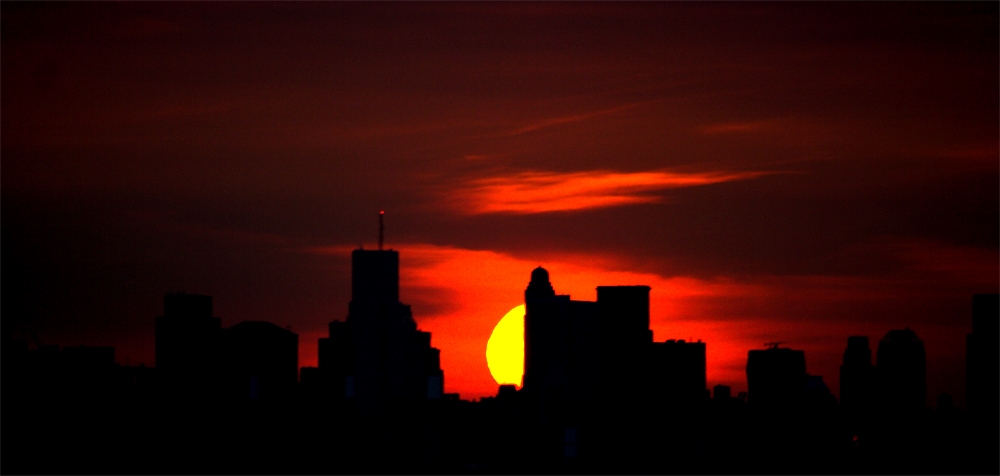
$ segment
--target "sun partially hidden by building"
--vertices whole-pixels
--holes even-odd
[[[651,397],[691,401],[707,398],[705,375],[705,343],[676,340],[654,343],[649,314],[650,286],[597,286],[597,302],[571,300],[569,295],[556,295],[546,269],[539,267],[531,272],[531,279],[525,293],[525,352],[524,393],[532,398],[579,402],[594,398],[607,399]]]
[[[518,393],[534,426],[525,435],[535,448],[551,448],[569,458],[582,454],[604,461],[642,457],[651,441],[641,437],[640,422],[648,420],[651,414],[685,415],[707,404],[704,343],[677,340],[655,343],[650,325],[650,286],[597,286],[597,302],[571,300],[569,295],[556,295],[546,269],[539,267],[533,270],[525,295],[524,350],[524,386]],[[683,445],[679,433],[659,434],[659,443]]]

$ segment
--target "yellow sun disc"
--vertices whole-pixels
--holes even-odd
[[[509,311],[498,323],[494,329],[487,343],[486,356],[491,375],[498,384],[513,384],[520,387],[522,383],[524,356],[524,324],[525,306],[522,304]]]

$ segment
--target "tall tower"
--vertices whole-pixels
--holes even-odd
[[[777,347],[774,343],[773,347],[763,350],[751,350],[748,355],[747,370],[748,395],[747,403],[758,406],[771,406],[775,407],[800,403],[802,399],[807,380],[805,360],[803,351]]]
[[[399,255],[397,251],[389,250],[365,250],[360,249],[352,251],[352,288],[351,313],[360,315],[373,314],[382,314],[392,311],[399,306]]]
[[[528,287],[525,292],[525,301],[542,301],[553,298],[555,295],[554,290],[550,282],[548,271],[540,266],[532,271]]]
[[[222,360],[224,371],[223,379],[226,383],[228,396],[238,398],[284,398],[293,395],[298,377],[298,335],[291,331],[269,322],[261,321],[244,321],[222,331],[222,338],[224,353]]]
[[[702,342],[686,342],[682,340],[667,340],[666,342],[646,344],[649,349],[648,367],[645,374],[638,377],[649,382],[651,393],[658,401],[669,404],[690,404],[706,398],[706,344]]]
[[[352,254],[352,300],[349,305],[349,313],[346,321],[352,331],[354,368],[352,385],[355,396],[366,399],[418,398],[426,393],[426,379],[421,379],[418,374],[423,370],[422,359],[414,358],[417,330],[409,306],[398,301],[398,252],[390,250],[354,250]]]
[[[597,286],[597,304],[601,322],[601,327],[606,334],[605,338],[610,346],[616,348],[611,352],[622,352],[627,353],[651,344],[653,340],[653,334],[650,328],[650,315],[649,296],[651,288],[647,286]]]
[[[565,331],[561,328],[562,311],[546,270],[539,266],[531,272],[531,278],[525,293],[526,310],[524,324],[524,349],[525,353],[523,387],[526,392],[538,392],[557,383],[560,379],[562,354],[566,353],[563,344]]]
[[[197,395],[216,382],[215,375],[218,369],[221,340],[221,319],[212,316],[212,297],[208,296],[179,293],[169,293],[164,298],[164,315],[155,318],[155,352],[157,372],[161,375],[169,391],[175,391],[180,394]]]
[[[871,350],[869,346],[869,340],[867,336],[849,336],[847,348],[844,353],[843,364],[840,368],[840,399],[841,403],[853,410],[863,410],[869,407],[874,393],[875,379],[875,369],[872,365]]]
[[[399,252],[392,250],[367,250],[360,249],[352,251],[352,296],[346,321],[330,322],[330,338],[319,339],[319,372],[329,383],[335,394],[345,397],[354,397],[369,404],[386,401],[412,401],[427,398],[439,398],[443,391],[443,374],[440,368],[439,350],[430,346],[431,334],[418,330],[409,306],[399,302]],[[380,249],[382,243],[380,214]]]
[[[966,407],[973,422],[970,432],[979,436],[974,440],[975,453],[982,456],[978,458],[976,471],[984,474],[997,472],[998,450],[1000,446],[1000,432],[997,425],[1000,420],[1000,354],[1000,294],[974,294],[973,299],[973,312],[972,333],[967,335],[967,344]]]
[[[995,422],[1000,403],[998,399],[1000,395],[1000,344],[997,337],[1000,333],[1000,294],[974,294],[973,299],[973,312],[972,333],[967,335],[967,371],[966,380],[967,384],[966,407],[972,412],[982,413],[985,418]]]
[[[880,341],[877,353],[877,384],[880,402],[885,409],[901,409],[916,410],[926,407],[926,357],[923,343],[909,327],[902,330],[892,330]]]
[[[647,286],[597,286],[597,330],[600,334],[601,349],[600,353],[599,374],[614,380],[620,394],[645,393],[647,384],[651,382],[650,367],[652,361],[653,342],[649,314],[649,296],[651,288]],[[604,398],[618,397],[605,393]]]

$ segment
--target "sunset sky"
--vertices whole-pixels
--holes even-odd
[[[28,3],[0,2],[2,45],[2,315],[16,336],[59,345],[113,345],[119,363],[154,365],[154,318],[163,312],[163,294],[180,290],[214,296],[215,313],[226,327],[244,320],[268,320],[300,334],[300,366],[315,366],[317,339],[327,335],[327,322],[346,318],[350,296],[350,250],[376,247],[379,210],[386,210],[386,247],[400,251],[401,297],[440,350],[446,390],[469,400],[497,393],[484,358],[487,340],[498,320],[522,300],[533,267],[545,266],[557,293],[594,301],[598,285],[649,285],[654,339],[700,339],[707,343],[708,383],[744,391],[747,352],[771,341],[805,351],[807,369],[839,394],[838,370],[849,335],[869,336],[873,352],[886,332],[908,326],[926,343],[929,405],[943,391],[964,407],[965,337],[971,330],[972,293],[996,293],[1000,287],[1000,38],[997,2],[961,3],[381,3]]]

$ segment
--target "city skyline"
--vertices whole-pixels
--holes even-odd
[[[872,366],[867,338],[849,337],[842,370],[853,376],[849,401],[838,403],[820,377],[807,373],[804,352],[769,343],[768,350],[749,350],[746,369],[749,391],[733,396],[729,386],[706,387],[706,343],[671,339],[654,343],[650,322],[649,286],[598,286],[596,301],[582,301],[556,294],[543,267],[535,268],[524,294],[524,386],[500,385],[496,396],[472,402],[444,392],[439,350],[430,346],[431,334],[418,330],[409,306],[399,301],[399,253],[393,250],[353,250],[349,319],[329,323],[329,337],[320,339],[319,366],[302,368],[302,381],[296,381],[299,335],[267,321],[245,321],[225,329],[214,315],[212,296],[168,292],[163,298],[163,315],[156,318],[157,367],[116,366],[113,347],[40,345],[30,350],[27,341],[5,336],[3,351],[10,440],[4,447],[16,456],[5,467],[17,473],[84,473],[125,474],[203,472],[223,474],[466,473],[470,470],[508,472],[770,474],[830,473],[942,474],[946,472],[989,474],[996,470],[997,330],[1000,294],[974,295],[974,330],[968,337],[969,393],[977,397],[967,410],[955,409],[951,395],[941,394],[934,409],[924,407],[926,357],[923,343],[909,328],[890,331],[877,347],[879,366]]]
[[[705,341],[707,383],[746,392],[746,354],[776,340],[805,353],[806,368],[839,396],[839,370],[848,336],[867,336],[873,352],[887,332],[910,327],[926,345],[928,407],[945,391],[965,406],[965,341],[972,328],[972,295],[1000,289],[1000,188],[996,3],[848,4],[500,3],[122,4],[3,2],[2,212],[5,280],[4,318],[14,331],[49,344],[115,346],[118,363],[154,365],[154,322],[167,291],[211,295],[223,328],[244,321],[270,321],[299,335],[299,367],[316,366],[319,339],[328,335],[328,322],[347,318],[351,249],[376,249],[378,211],[386,210],[385,247],[400,252],[400,297],[440,351],[446,391],[471,399],[497,394],[484,354],[492,327],[522,300],[530,269],[545,267],[557,294],[596,302],[597,286],[650,285],[650,325],[655,338]]]
[[[419,329],[410,313],[410,306],[398,301],[400,285],[399,252],[394,250],[365,250],[361,247],[352,251],[352,311],[364,316],[378,316],[384,313],[390,318],[387,322],[372,321],[368,326],[377,326],[354,337],[351,329],[360,321],[336,320],[329,323],[329,336],[320,338],[317,344],[321,349],[328,340],[327,365],[323,365],[321,359],[303,364],[299,357],[298,335],[271,322],[244,320],[223,329],[220,319],[213,314],[213,296],[190,294],[183,291],[169,293],[165,296],[162,316],[156,317],[156,354],[160,362],[157,379],[184,382],[182,386],[205,386],[213,391],[224,386],[232,393],[233,377],[244,372],[266,372],[268,382],[275,378],[281,379],[284,392],[292,392],[291,387],[298,385],[306,395],[323,387],[322,395],[354,396],[354,382],[345,386],[343,382],[332,387],[326,381],[342,381],[346,376],[354,373],[353,364],[358,357],[348,355],[354,352],[353,348],[380,348],[383,344],[364,343],[346,344],[353,339],[371,339],[371,331],[377,328],[392,335],[401,331],[425,337],[408,337],[384,348],[406,353],[416,350],[418,355],[403,357],[392,354],[388,368],[417,364],[417,368],[423,367],[423,350],[411,349],[410,338],[422,343],[434,354],[432,359],[436,384],[429,380],[416,393],[423,398],[443,398],[445,383],[440,365],[440,350],[430,347],[431,333]],[[513,310],[524,309],[526,304],[539,300],[538,289],[542,285],[542,302],[563,303],[545,312],[554,320],[547,324],[549,330],[535,335],[548,335],[545,339],[536,338],[542,347],[557,349],[569,343],[557,344],[556,341],[584,339],[571,346],[578,349],[556,359],[561,361],[568,358],[575,362],[580,356],[569,357],[580,351],[589,354],[600,348],[599,358],[588,357],[585,365],[576,370],[581,363],[560,363],[567,368],[560,370],[577,376],[570,379],[573,392],[613,385],[601,383],[600,377],[609,378],[621,365],[639,365],[637,372],[648,378],[653,375],[668,376],[667,382],[684,382],[687,399],[719,399],[718,387],[725,387],[726,396],[733,392],[732,386],[721,383],[712,384],[706,378],[706,342],[680,339],[656,339],[649,320],[649,286],[597,286],[597,302],[570,300],[570,295],[557,295],[549,280],[549,272],[540,266],[532,271],[524,302]],[[858,377],[853,377],[851,385],[866,396],[862,400],[874,404],[874,395],[885,394],[888,402],[903,401],[900,396],[884,390],[882,378],[876,379],[876,369],[885,369],[891,374],[900,373],[900,356],[888,361],[881,356],[884,346],[896,355],[900,340],[919,344],[919,371],[910,370],[902,371],[903,379],[912,379],[919,375],[919,381],[902,385],[907,389],[894,391],[907,395],[907,404],[892,403],[903,408],[919,409],[940,406],[942,397],[946,397],[949,406],[954,404],[954,395],[945,392],[932,398],[926,394],[926,357],[922,341],[909,327],[888,331],[873,348],[868,348],[868,337],[854,335],[847,337],[843,365],[867,362],[870,382],[859,387]],[[805,352],[779,346],[787,342],[764,343],[767,350],[749,349],[745,367],[746,392],[739,392],[739,400],[747,400],[755,354],[777,356],[776,350],[793,355],[791,366],[784,364],[778,366],[781,370],[771,385],[780,385],[771,391],[793,399],[800,398],[793,389],[808,386],[806,380],[796,383],[796,374],[805,379],[813,379],[827,394],[839,396],[844,370],[843,366],[834,381],[838,383],[836,390],[823,383],[823,376],[807,373]],[[7,327],[7,337],[22,342],[25,350],[52,352],[67,351],[68,363],[80,358],[80,364],[106,366],[112,358],[119,367],[113,346],[65,345],[43,342],[30,332],[26,333]],[[979,325],[996,327],[996,323],[988,323],[996,306],[996,294],[976,294],[972,298],[975,320],[983,320]],[[530,339],[527,310],[521,323],[524,327],[523,357],[524,375],[528,375]],[[969,358],[979,358],[984,349],[973,349],[969,340],[966,345],[965,367],[972,365]],[[670,357],[665,361],[654,351],[643,351],[634,356],[630,355],[650,344]],[[689,359],[699,354],[694,367],[690,367],[692,361],[665,363],[684,355]],[[515,385],[494,379],[495,387],[509,387],[521,389],[524,382]],[[602,307],[600,296],[603,287],[605,295],[617,297]],[[857,346],[860,342],[869,355],[860,361]],[[240,370],[244,364],[267,370]],[[491,399],[494,394],[474,397],[468,400]],[[627,331],[620,336],[622,330],[610,332],[609,324]],[[258,383],[254,382],[252,393],[256,399]],[[303,372],[324,372],[311,374],[305,379],[301,378]],[[551,377],[547,380],[560,381],[568,377]],[[274,377],[277,368],[281,368],[282,377]],[[458,392],[449,394],[456,399],[462,397]],[[293,344],[289,349],[287,338],[291,335]],[[232,355],[236,360],[227,361],[225,355]],[[900,387],[900,383],[891,383],[890,388]],[[880,357],[873,359],[871,354],[874,350]],[[855,396],[849,405],[858,405]],[[992,385],[981,381],[975,385]],[[171,362],[167,367],[167,351]],[[677,353],[684,346],[688,351]],[[417,380],[422,382],[425,376],[419,376]],[[973,339],[970,331],[966,339]],[[30,339],[35,347],[28,347]],[[765,399],[774,398],[767,393]],[[631,336],[618,342],[625,335]]]

